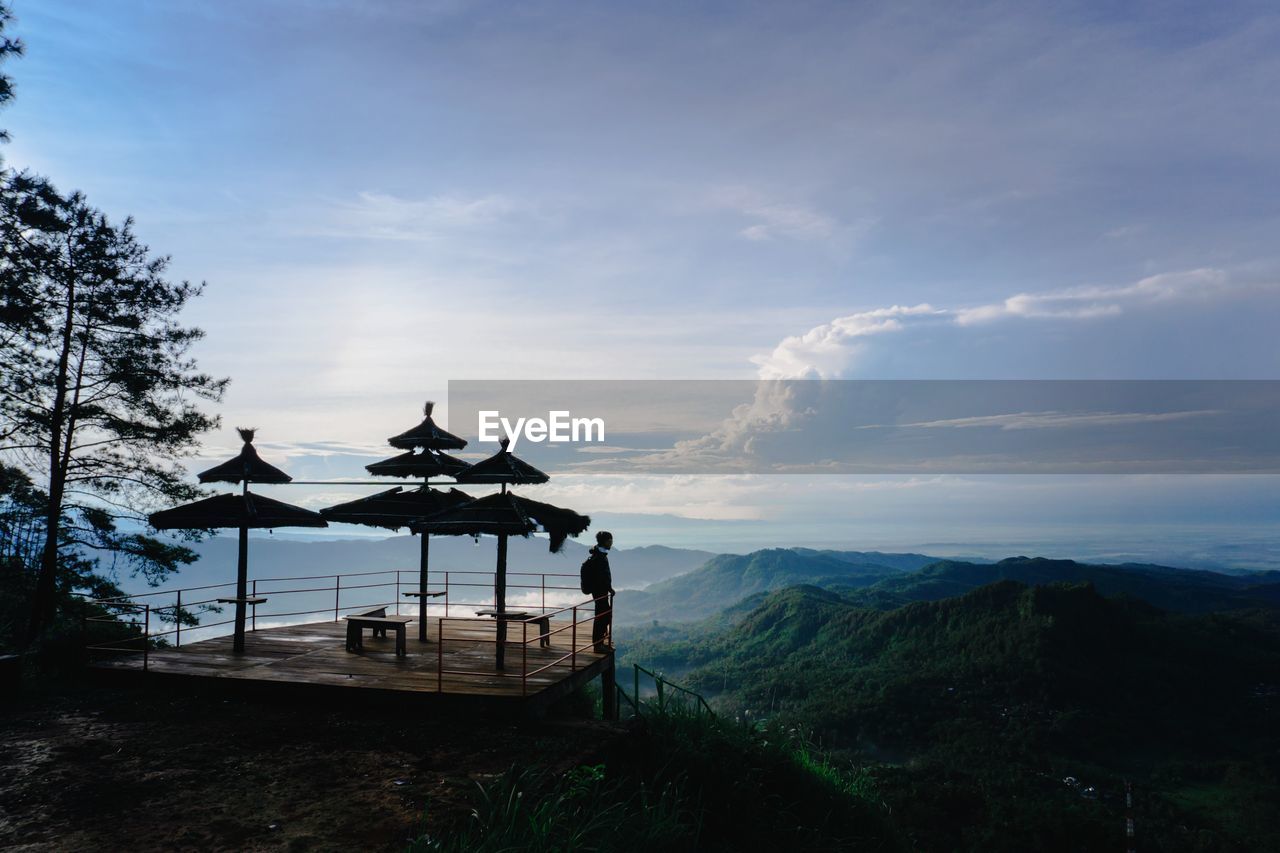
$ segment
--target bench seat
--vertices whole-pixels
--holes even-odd
[[[406,626],[413,621],[413,617],[405,616],[363,615],[349,615],[343,618],[347,621],[346,646],[347,651],[359,651],[363,649],[362,637],[364,628],[372,629],[374,636],[386,637],[387,629],[395,630],[396,654],[399,658],[406,656]]]

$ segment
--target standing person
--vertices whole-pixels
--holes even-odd
[[[595,600],[595,617],[593,623],[592,636],[595,652],[604,652],[610,650],[612,607],[614,593],[608,556],[613,544],[613,535],[607,531],[601,531],[596,534],[596,546],[589,551],[590,555],[582,568],[583,591],[591,595]]]

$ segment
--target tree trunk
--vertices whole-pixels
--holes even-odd
[[[48,430],[49,478],[48,494],[49,502],[46,517],[45,542],[25,639],[27,647],[32,645],[52,622],[55,616],[57,571],[62,503],[65,491],[66,469],[64,462],[63,433],[65,425],[69,360],[72,344],[76,298],[75,276],[69,276],[68,292],[61,337],[61,346],[55,382],[55,392]]]

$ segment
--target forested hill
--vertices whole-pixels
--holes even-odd
[[[942,560],[913,573],[880,581],[859,600],[865,605],[889,608],[913,601],[932,601],[952,597],[1000,580],[1011,580],[1030,585],[1061,583],[1090,583],[1104,596],[1129,595],[1170,611],[1189,613],[1200,613],[1280,605],[1280,579],[1275,571],[1239,576],[1199,570],[1189,570],[1149,564],[1099,565],[1060,560],[1019,556],[988,564]]]
[[[1107,599],[1089,585],[1028,586],[1003,580],[943,601],[913,603],[891,611],[868,610],[836,593],[814,587],[795,587],[769,594],[726,629],[681,653],[695,669],[691,679],[705,687],[739,684],[745,701],[769,702],[779,708],[807,708],[834,693],[855,700],[859,684],[936,683],[942,690],[977,683],[1009,700],[1112,711],[1128,707],[1139,713],[1170,715],[1166,702],[1187,709],[1201,702],[1216,706],[1229,697],[1246,698],[1259,683],[1280,684],[1280,611],[1198,616],[1171,614],[1132,598]],[[828,721],[836,724],[860,703],[840,701]],[[1141,731],[1150,733],[1150,722],[1140,722]]]
[[[1256,849],[1262,839],[1280,837],[1280,735],[1273,724],[1280,707],[1280,611],[1269,610],[1207,615],[1170,614],[1133,598],[1106,598],[1090,585],[1029,586],[1002,580],[948,600],[914,603],[889,611],[868,610],[836,592],[806,585],[766,594],[726,623],[686,632],[663,627],[636,632],[625,653],[669,671],[684,671],[685,682],[716,697],[719,706],[801,728],[860,763],[871,763],[895,818],[921,849],[1110,849],[1122,820],[1123,782],[1138,784],[1144,849]],[[1062,780],[1070,776],[1095,789],[1092,800]],[[1069,829],[1072,843],[1044,845]],[[972,837],[976,825],[992,836]]]
[[[616,620],[623,625],[659,620],[689,621],[712,615],[753,594],[803,583],[850,588],[865,586],[935,561],[926,555],[820,551],[801,549],[767,549],[744,555],[719,555],[692,572],[656,583],[642,591],[619,593]]]
[[[623,626],[653,622],[690,622],[711,616],[758,594],[803,583],[852,595],[862,606],[889,610],[914,601],[934,601],[959,595],[995,581],[1013,580],[1033,586],[1057,583],[1091,583],[1104,596],[1129,595],[1174,612],[1195,613],[1280,606],[1280,572],[1233,575],[1147,564],[1102,565],[1036,557],[1013,557],[991,564],[934,558],[925,555],[848,551],[825,551],[799,548],[762,550],[745,555],[719,555],[691,572],[618,597],[617,623]]]

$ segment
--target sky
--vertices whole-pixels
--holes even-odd
[[[1279,379],[1280,13],[1267,3],[577,3],[374,0],[12,1],[26,56],[8,63],[17,98],[0,116],[6,165],[41,172],[116,218],[133,215],[140,238],[172,260],[171,275],[208,284],[183,317],[208,333],[195,352],[204,370],[233,378],[216,432],[193,467],[235,453],[234,426],[257,426],[262,454],[300,478],[350,477],[387,452],[383,439],[416,423],[424,399],[443,399],[450,379]],[[1206,544],[1280,541],[1280,484],[1275,477],[820,478],[779,487],[770,479],[603,476],[557,478],[539,494],[634,522],[647,541],[704,539],[711,550],[746,541],[725,519],[750,522],[750,542],[908,545],[940,539],[1010,543],[1104,541],[1128,523],[1135,547],[1203,522]],[[318,506],[355,496],[353,489],[289,493]]]

